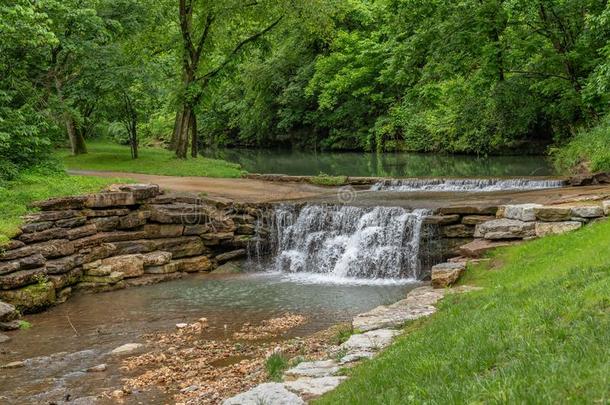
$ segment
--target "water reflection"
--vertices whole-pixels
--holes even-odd
[[[453,177],[494,176],[544,176],[554,174],[554,170],[544,156],[497,156],[481,157],[461,155],[448,155],[404,153],[323,152],[256,149],[211,149],[203,152],[204,156],[222,159],[240,164],[247,171],[253,173],[274,173],[292,175],[317,175],[321,173],[332,175],[395,177],[444,176]]]

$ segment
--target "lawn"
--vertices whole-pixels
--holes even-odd
[[[22,222],[21,216],[30,211],[27,206],[31,202],[59,196],[74,195],[98,191],[108,184],[120,182],[128,182],[128,179],[120,179],[74,176],[69,176],[64,172],[58,169],[36,168],[21,173],[17,179],[0,184],[0,244],[4,243],[18,231],[19,226]]]
[[[220,160],[199,157],[195,159],[180,160],[175,158],[173,152],[161,148],[141,147],[139,151],[139,159],[131,159],[130,147],[102,141],[96,142],[88,142],[87,146],[89,153],[77,156],[71,156],[69,150],[65,149],[58,150],[56,154],[64,163],[68,169],[125,172],[177,176],[192,176],[234,178],[241,176],[242,172],[240,165]]]
[[[335,391],[321,398],[316,404],[395,404],[418,403],[443,404],[524,403],[609,403],[610,393],[610,220],[567,235],[549,237],[495,252],[491,263],[469,269],[462,283],[484,287],[481,291],[449,297],[442,301],[438,312],[429,318],[405,326],[406,334],[376,359],[367,362],[351,371],[352,377]]]

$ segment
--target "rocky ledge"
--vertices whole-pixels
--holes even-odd
[[[264,230],[256,230],[266,212],[266,205],[237,204],[225,199],[214,199],[191,194],[165,194],[152,184],[112,185],[102,192],[88,195],[56,198],[33,204],[39,211],[27,216],[19,234],[4,247],[0,254],[0,299],[14,306],[22,313],[36,312],[66,300],[74,291],[105,291],[175,279],[186,273],[211,271],[220,264],[245,256],[247,246],[254,241],[256,233],[264,235]]]

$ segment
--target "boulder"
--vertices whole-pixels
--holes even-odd
[[[470,225],[474,226],[482,223],[496,219],[496,217],[495,216],[487,215],[467,215],[462,218],[461,222],[466,225]]]
[[[222,405],[298,405],[305,405],[305,402],[297,395],[287,390],[283,384],[277,383],[263,383],[245,392],[224,400]]]
[[[214,269],[212,273],[215,274],[238,274],[242,272],[243,271],[241,265],[241,263],[237,261],[230,261],[219,266],[215,269]]]
[[[455,263],[444,263],[438,264],[432,267],[431,274],[431,282],[434,288],[445,288],[450,286],[456,282],[459,278],[466,268],[466,263],[462,262],[457,262]]]
[[[239,249],[232,251],[228,252],[217,255],[215,259],[219,263],[223,263],[232,260],[240,258],[245,257],[247,253],[245,249]]]
[[[548,206],[544,206],[535,209],[536,217],[538,220],[548,222],[553,222],[566,221],[571,219],[572,213],[572,209],[569,207],[560,207]]]
[[[457,224],[453,225],[443,226],[441,230],[442,235],[447,238],[468,238],[473,236],[475,229],[474,227],[462,224]]]
[[[116,256],[108,258],[102,260],[102,266],[109,266],[112,273],[119,272],[123,274],[124,278],[138,277],[144,274],[143,255],[141,254],[132,254],[128,255]]]
[[[172,252],[157,251],[149,253],[143,255],[143,262],[145,267],[150,266],[161,266],[166,264],[170,262],[172,258]]]
[[[92,194],[87,197],[83,205],[87,208],[106,208],[111,207],[132,206],[137,204],[134,194],[130,192],[101,192],[103,193]]]
[[[95,293],[114,291],[126,288],[127,286],[126,281],[119,281],[113,284],[104,283],[88,282],[80,282],[73,287],[74,290],[79,291],[83,291]]]
[[[540,204],[520,204],[516,205],[508,205],[504,206],[502,214],[504,218],[517,220],[522,221],[536,221],[536,216],[535,209],[543,206]]]
[[[173,263],[176,263],[178,271],[185,272],[206,272],[211,270],[214,266],[213,262],[211,261],[209,257],[204,255],[205,256],[199,256],[174,260],[173,259]]]
[[[40,280],[44,277],[46,273],[46,269],[43,267],[37,269],[23,270],[17,271],[6,275],[0,276],[0,289],[4,290],[8,290],[13,289],[31,284],[36,282]]]
[[[56,299],[55,288],[51,282],[40,282],[22,288],[4,291],[0,291],[0,299],[8,302],[12,304],[22,313],[31,313],[40,311],[54,304]]]
[[[14,320],[18,318],[19,314],[15,307],[12,305],[2,301],[0,301],[0,322],[9,322]]]
[[[38,208],[43,211],[51,211],[74,210],[79,210],[83,208],[86,200],[87,202],[87,196],[71,196],[67,197],[54,198],[39,202],[35,202],[32,206]]]
[[[576,230],[582,227],[582,223],[578,221],[567,221],[563,222],[540,222],[536,223],[536,236],[541,237],[549,235],[563,234],[564,233]]]
[[[0,331],[11,331],[20,329],[20,325],[21,325],[19,320],[12,320],[14,321],[4,322],[0,322]]]
[[[594,206],[585,206],[573,207],[571,210],[571,214],[576,217],[587,218],[596,218],[604,216],[604,209],[600,206],[596,205]]]
[[[153,239],[158,238],[170,238],[182,236],[185,228],[183,225],[175,224],[148,224],[143,226],[143,230],[146,235],[145,237]]]
[[[475,237],[481,237],[494,240],[499,239],[520,239],[535,236],[535,223],[509,219],[495,219],[497,220],[490,221],[477,225],[474,234]]]

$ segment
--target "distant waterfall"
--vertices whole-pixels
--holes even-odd
[[[290,206],[281,206],[276,208],[272,234],[272,250],[276,254],[273,265],[277,271],[292,273],[300,272],[319,273],[337,277],[366,278],[416,278],[420,276],[421,260],[419,256],[421,233],[423,218],[429,213],[428,209],[411,211],[395,207],[384,207],[366,208],[342,206],[307,205],[301,208]]]
[[[565,181],[554,179],[529,179],[525,178],[505,179],[494,178],[484,179],[444,179],[411,179],[389,180],[384,181],[374,184],[371,188],[372,191],[394,191],[403,192],[426,191],[440,192],[444,191],[463,192],[482,192],[512,190],[527,190],[557,188],[565,186]]]

